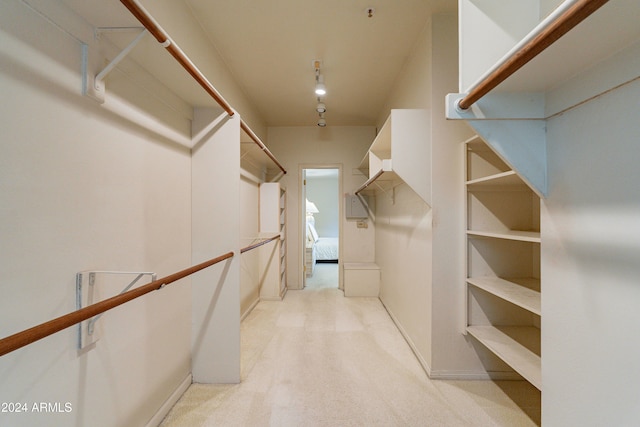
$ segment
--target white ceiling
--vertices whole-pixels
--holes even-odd
[[[249,98],[270,126],[314,125],[317,121],[313,59],[322,60],[321,70],[328,92],[324,98],[327,109],[326,118],[329,125],[373,125],[393,84],[419,34],[425,27],[432,11],[455,10],[457,0],[274,0],[270,1],[258,0],[221,1],[217,0],[183,0],[188,4]],[[367,8],[375,8],[373,17],[369,18],[366,12]]]
[[[251,103],[261,115],[268,126],[314,126],[317,120],[313,59],[322,60],[321,70],[328,92],[324,99],[327,108],[326,117],[328,125],[374,125],[394,82],[418,37],[426,25],[432,13],[456,10],[458,0],[179,0],[188,8],[201,25],[212,44],[212,48],[217,50]],[[131,25],[133,17],[118,0],[63,0],[95,26]],[[369,7],[376,10],[370,19],[366,12]]]

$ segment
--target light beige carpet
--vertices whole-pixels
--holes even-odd
[[[503,382],[479,381],[430,381],[382,305],[377,298],[345,298],[339,289],[316,287],[300,291],[289,291],[283,302],[261,301],[242,324],[242,383],[235,385],[192,385],[164,420],[162,427],[187,426],[495,426],[527,426],[540,424],[540,392],[524,381]]]
[[[339,268],[337,263],[317,263],[312,276],[306,278],[305,283],[305,289],[332,288],[337,288],[339,280]]]

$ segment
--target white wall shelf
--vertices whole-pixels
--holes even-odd
[[[429,116],[426,110],[394,109],[376,137],[367,153],[362,160],[358,169],[370,178],[354,192],[358,194],[375,195],[377,191],[387,192],[403,182],[409,185],[427,204],[431,205],[431,152],[429,136]]]
[[[472,230],[468,230],[467,233],[470,236],[488,237],[493,238],[512,240],[519,241],[540,243],[540,234],[539,232],[512,230],[500,232],[482,231]]]
[[[523,308],[537,315],[541,315],[541,293],[531,288],[540,288],[540,280],[535,278],[515,278],[505,279],[497,277],[485,276],[483,277],[475,277],[466,279],[468,283],[507,301]]]
[[[514,327],[504,326],[468,326],[467,331],[493,352],[538,389],[542,389],[541,366],[541,361],[539,345],[540,339],[540,330],[534,327],[518,326]]]
[[[481,343],[495,356],[537,387],[541,389],[541,363],[540,340],[541,310],[540,251],[540,202],[536,193],[478,136],[466,141],[467,239],[467,307],[466,331]],[[501,365],[495,361],[488,364],[487,371],[502,371]]]

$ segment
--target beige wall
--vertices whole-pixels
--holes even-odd
[[[316,127],[273,127],[268,130],[269,148],[289,172],[279,181],[287,190],[287,225],[286,229],[287,249],[287,280],[289,288],[298,289],[302,287],[303,248],[302,243],[303,235],[301,231],[304,224],[301,216],[300,187],[300,167],[308,168],[323,165],[342,165],[342,192],[353,194],[354,190],[367,179],[356,169],[365,154],[375,135],[373,127],[328,127],[323,129]],[[374,262],[374,231],[371,225],[366,229],[357,229],[355,220],[346,220],[341,211],[342,243],[341,262]]]
[[[337,176],[323,177],[311,177],[307,176],[307,198],[318,207],[319,212],[314,214],[315,224],[315,228],[320,237],[337,237],[339,233],[339,224],[340,220],[339,209],[340,198],[338,180]]]
[[[192,263],[198,264],[232,251],[235,256],[192,276],[192,314],[191,353],[193,381],[201,383],[240,383],[240,197],[240,120],[236,117],[230,117],[219,109],[195,109],[193,122],[194,134],[204,134],[203,138],[192,150],[191,162],[192,176],[191,187],[192,203],[191,207],[192,225]]]
[[[404,183],[394,190],[393,196],[378,192],[376,196],[376,262],[381,270],[381,284],[380,297],[396,323],[413,349],[424,368],[429,372],[432,361],[432,300],[431,296],[432,274],[432,210],[418,195]],[[428,21],[414,45],[409,57],[393,87],[378,120],[379,127],[386,121],[391,109],[424,109],[426,114],[430,113],[431,102],[432,22]]]
[[[0,127],[2,131],[0,146],[0,309],[0,333],[3,337],[75,310],[75,273],[86,270],[153,271],[161,277],[191,265],[191,171],[189,150],[160,137],[148,129],[132,125],[80,94],[80,44],[19,2],[0,2],[0,94]],[[0,425],[28,425],[144,425],[190,373],[191,281],[184,280],[110,311],[98,321],[103,333],[93,349],[77,352],[77,330],[74,326],[0,358],[0,402],[70,402],[72,412],[53,414],[0,414]],[[127,285],[128,279],[121,279],[116,293]]]
[[[432,275],[432,209],[405,183],[395,188],[392,199],[391,194],[377,193],[375,209],[376,223],[376,263],[380,267],[381,279],[380,298],[411,345],[426,370],[431,365],[432,345],[432,299],[431,295]]]
[[[541,210],[541,264],[543,285],[542,300],[542,337],[543,425],[634,425],[640,416],[640,408],[635,397],[640,395],[640,384],[635,380],[640,374],[637,361],[640,357],[640,345],[636,338],[640,329],[640,317],[638,313],[640,264],[640,194],[638,160],[640,127],[637,108],[640,97],[640,83],[637,79],[547,121],[548,174],[549,190]],[[636,44],[607,65],[591,71],[594,83],[621,75],[620,71],[637,64],[640,43]]]
[[[432,159],[431,168],[432,207],[426,204],[404,184],[397,188],[393,200],[380,193],[376,199],[376,261],[381,268],[382,279],[381,298],[414,349],[425,368],[432,377],[449,378],[482,376],[483,369],[462,333],[464,326],[464,279],[465,275],[464,246],[463,150],[461,143],[471,134],[466,125],[445,120],[444,99],[446,93],[457,90],[457,19],[455,15],[434,15],[415,44],[411,55],[393,88],[386,108],[424,108],[431,117],[430,142]],[[385,109],[380,121],[390,112]]]
[[[460,122],[445,120],[445,95],[456,89],[457,51],[457,28],[455,15],[436,15],[433,20],[432,75],[432,106],[433,236],[433,274],[432,278],[433,318],[433,353],[431,376],[449,378],[482,376],[484,369],[467,339],[461,333],[464,329],[466,290],[465,205],[464,164],[465,148],[462,142],[473,134],[467,125]]]
[[[380,112],[377,122],[379,129],[389,116],[391,109],[431,109],[432,95],[431,66],[432,68],[432,21],[425,22],[425,27],[418,37],[393,86],[390,88],[388,97],[383,108]]]
[[[98,45],[91,25],[59,2],[33,2],[33,8],[17,0],[0,2],[0,77],[2,138],[0,160],[0,272],[2,285],[0,336],[5,336],[75,310],[75,273],[85,270],[152,271],[161,277],[190,266],[194,262],[239,249],[239,138],[238,119],[213,131],[210,127],[211,117],[204,116],[192,133],[192,121],[199,113],[128,59],[109,75],[104,105],[82,95],[81,43],[87,44],[90,61],[100,61],[98,50],[112,48]],[[95,346],[80,352],[76,351],[77,333],[75,326],[0,358],[1,401],[70,402],[73,411],[57,415],[61,425],[90,425],[98,421],[107,426],[156,424],[191,380],[192,355],[210,350],[213,332],[224,341],[237,343],[226,347],[237,354],[228,364],[207,358],[205,364],[239,377],[239,259],[177,283],[108,312],[98,321],[102,334]],[[220,79],[216,86],[252,126],[261,124],[219,59],[206,46],[187,15],[171,15],[172,2],[166,2],[165,9],[156,11],[185,48],[211,80]],[[222,165],[207,172],[204,192],[194,191],[193,158],[188,146],[204,155],[210,144],[222,142],[226,150],[204,159],[205,167],[219,161]],[[9,425],[50,425],[51,414],[30,414],[0,421]],[[215,209],[200,225],[193,219],[195,199]],[[196,296],[197,309],[193,311],[192,282],[214,294]],[[195,247],[193,236],[201,237],[217,234],[204,249]],[[125,281],[104,292],[118,292],[130,281]],[[229,203],[223,213],[219,210],[221,199]]]

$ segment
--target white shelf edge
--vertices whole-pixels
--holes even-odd
[[[489,231],[467,230],[467,235],[494,238],[518,241],[531,242],[536,243],[540,243],[540,232],[511,230],[498,232]]]
[[[353,194],[372,194],[376,191],[374,188],[368,189],[367,188],[377,181],[381,183],[391,183],[393,188],[395,181],[401,181],[397,174],[393,171],[391,159],[384,159],[383,162],[382,168],[374,175],[357,189]]]
[[[512,303],[539,316],[541,315],[541,293],[521,285],[514,281],[507,280],[497,277],[485,276],[483,277],[475,277],[467,278],[467,282],[472,285],[498,297],[504,300]],[[534,279],[526,279],[529,280],[536,280]]]
[[[477,134],[462,142],[462,143],[468,146],[474,143],[479,143],[477,142],[483,143],[485,143],[484,142],[480,136]]]
[[[520,186],[528,188],[528,187],[517,174],[515,171],[508,171],[475,179],[467,181],[466,184],[469,187],[481,184],[494,186]]]
[[[490,350],[498,357],[506,363],[538,389],[542,391],[541,362],[541,357],[536,354],[509,336],[502,330],[508,330],[534,334],[539,332],[535,327],[506,327],[484,326],[468,326],[467,331]]]

